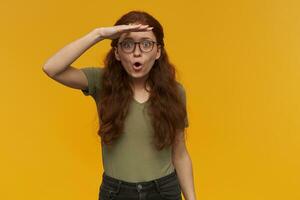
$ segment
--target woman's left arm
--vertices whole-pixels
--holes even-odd
[[[179,181],[185,200],[196,200],[196,198],[194,186],[194,182],[192,164],[190,157],[185,144],[184,131],[181,131],[177,136],[174,144],[172,147],[172,161],[177,173]]]

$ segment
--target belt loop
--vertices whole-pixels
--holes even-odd
[[[115,196],[119,193],[120,189],[120,188],[122,181],[119,180],[118,182],[117,191],[116,192],[112,191],[109,191],[109,199],[112,200],[113,200]]]
[[[159,184],[157,180],[154,180],[155,185],[158,192],[160,192],[160,189]]]
[[[122,182],[120,179],[118,182],[118,187],[116,193],[119,193]]]

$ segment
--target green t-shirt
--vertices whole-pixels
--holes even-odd
[[[124,132],[115,142],[111,149],[104,144],[102,146],[102,158],[103,168],[106,174],[112,177],[129,182],[137,182],[153,180],[169,174],[174,171],[171,155],[171,146],[169,146],[160,151],[155,149],[154,145],[150,144],[153,133],[153,129],[151,123],[150,118],[143,109],[148,105],[149,101],[141,103],[137,102],[133,97],[128,114],[125,120],[124,128]],[[91,95],[97,103],[99,96],[99,92],[101,92],[101,76],[103,72],[103,68],[97,67],[86,67],[81,69],[87,77],[88,83],[88,87],[82,91],[85,96]],[[185,91],[182,85],[178,83],[183,101],[186,103]],[[188,119],[186,116],[185,121],[185,127],[188,127]]]

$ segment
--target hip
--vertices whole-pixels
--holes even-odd
[[[181,193],[181,187],[177,176],[176,170],[165,176],[155,179],[149,181],[141,182],[128,182],[108,176],[104,171],[102,177],[102,182],[100,186],[99,193],[99,200],[159,200],[182,200]]]

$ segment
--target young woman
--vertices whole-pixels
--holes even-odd
[[[182,199],[181,194],[182,191],[186,200],[196,200],[194,189],[192,166],[191,160],[186,148],[184,131],[188,124],[184,86],[175,80],[175,68],[169,61],[164,45],[164,35],[162,26],[155,18],[148,13],[141,11],[131,11],[122,16],[112,27],[101,27],[93,30],[83,37],[71,43],[62,49],[48,60],[43,67],[44,72],[53,79],[67,86],[81,90],[83,94],[92,96],[97,106],[100,126],[98,133],[101,139],[102,153],[104,170],[99,191],[99,200],[115,199],[130,200],[138,199],[157,200],[163,199],[176,200]],[[70,66],[77,58],[93,45],[105,39],[111,39],[111,47],[104,61],[104,67],[85,67],[80,69]]]

